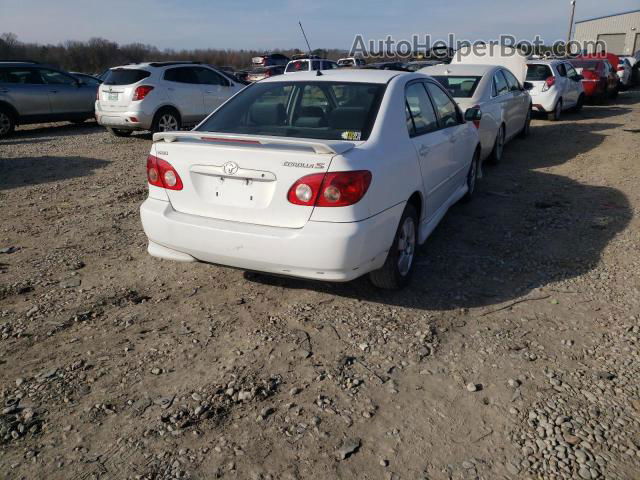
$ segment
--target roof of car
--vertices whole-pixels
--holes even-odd
[[[455,64],[442,64],[422,68],[420,72],[430,75],[446,75],[450,74],[455,75],[461,75],[482,76],[494,70],[503,67],[492,65]]]
[[[268,82],[295,81],[337,81],[386,84],[395,77],[404,74],[403,72],[389,70],[341,69],[336,70],[323,70],[322,75],[318,76],[315,70],[310,71],[296,72],[283,78],[278,76],[264,80],[260,83]]]
[[[527,60],[527,64],[540,64],[549,65],[563,63],[570,61],[570,59],[530,59],[532,60]]]

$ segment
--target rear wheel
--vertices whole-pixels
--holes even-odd
[[[523,128],[519,134],[520,138],[525,138],[529,136],[532,117],[532,112],[531,108],[529,108],[525,122],[525,124]]]
[[[562,114],[563,108],[563,104],[562,99],[559,99],[553,111],[554,112],[549,113],[548,116],[548,120],[551,121],[556,121],[560,120]]]
[[[478,176],[478,171],[480,160],[480,150],[476,150],[470,168],[468,172],[466,183],[467,187],[467,192],[461,200],[466,203],[470,202],[473,198],[475,194],[476,187]]]
[[[611,91],[610,98],[612,99],[616,99],[618,96],[620,91],[620,87],[618,84],[612,92]]]
[[[581,112],[583,108],[585,100],[585,98],[584,94],[581,94],[579,97],[576,105],[573,109],[574,112],[577,113]]]
[[[498,164],[502,159],[504,151],[505,139],[505,126],[501,125],[496,136],[493,149],[488,159],[490,163],[494,164]]]
[[[403,288],[408,284],[413,273],[415,255],[418,244],[418,216],[415,207],[411,204],[407,204],[402,216],[391,248],[386,259],[385,263],[381,269],[369,273],[370,279],[374,286],[382,289],[395,290]]]
[[[5,108],[0,107],[0,139],[9,136],[14,131],[15,127],[15,119],[13,113],[9,110]]]
[[[181,122],[180,117],[176,111],[172,109],[163,109],[156,113],[152,125],[152,132],[156,133],[159,132],[168,132],[180,130],[181,126]]]
[[[108,127],[107,130],[113,135],[119,137],[129,137],[133,132],[132,130],[124,129],[120,129],[112,128]]]

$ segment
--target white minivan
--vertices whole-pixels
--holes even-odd
[[[415,266],[416,247],[428,237],[451,206],[463,198],[470,199],[475,190],[480,150],[478,131],[439,83],[423,74],[373,70],[335,70],[269,78],[253,84],[228,101],[191,132],[156,133],[147,162],[149,194],[140,211],[150,254],[165,259],[188,262],[200,261],[281,275],[345,283],[367,273],[378,288],[400,288],[407,284]],[[468,117],[476,117],[473,108]]]

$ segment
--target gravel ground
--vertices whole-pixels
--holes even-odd
[[[114,138],[92,123],[25,126],[0,145],[0,479],[476,479],[638,479],[640,474],[640,227],[637,215],[640,204],[640,91],[623,92],[615,104],[568,115],[560,122],[534,121],[531,138],[509,144],[502,165],[487,168],[474,203],[455,206],[419,254],[413,286],[400,293],[378,292],[364,279],[343,286],[270,277],[210,265],[169,263],[149,257],[137,210],[146,193],[144,165],[151,137]]]

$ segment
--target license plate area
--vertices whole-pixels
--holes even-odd
[[[277,182],[273,181],[266,182],[248,178],[211,175],[193,174],[192,180],[200,198],[204,199],[206,203],[213,205],[242,208],[265,208],[270,204],[275,188]]]
[[[112,92],[108,92],[107,99],[109,101],[118,101],[118,93]]]

